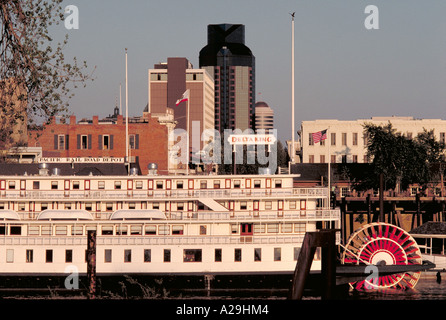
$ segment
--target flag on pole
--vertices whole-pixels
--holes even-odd
[[[327,129],[314,133],[312,133],[312,135],[314,143],[317,143],[323,140],[327,139]]]
[[[190,91],[188,88],[183,94],[182,98],[178,99],[176,102],[176,106],[177,106],[181,103],[189,100],[189,95]]]

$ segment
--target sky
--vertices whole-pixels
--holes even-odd
[[[278,137],[282,142],[291,139],[292,116],[291,61],[291,12],[295,12],[295,128],[299,129],[302,121],[321,119],[353,120],[370,118],[374,116],[410,116],[427,119],[446,119],[446,1],[442,0],[249,0],[120,0],[64,0],[61,6],[75,5],[79,11],[79,28],[68,30],[62,23],[52,31],[56,40],[68,33],[69,43],[65,48],[65,55],[69,62],[73,56],[80,61],[86,60],[90,71],[94,69],[94,81],[74,91],[75,97],[70,100],[70,110],[78,119],[108,116],[119,101],[121,83],[123,114],[125,109],[125,48],[128,49],[128,94],[129,116],[140,116],[147,103],[148,70],[160,62],[166,62],[168,57],[185,57],[198,69],[199,52],[207,43],[207,25],[225,23],[245,25],[245,43],[252,51],[256,59],[256,101],[265,101],[274,111]],[[379,29],[366,29],[364,22],[371,14],[364,11],[369,4],[377,7],[379,15]]]

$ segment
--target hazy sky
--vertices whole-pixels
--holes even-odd
[[[199,52],[207,43],[207,25],[223,23],[245,24],[245,43],[256,57],[256,101],[265,101],[274,109],[276,126],[280,140],[291,139],[291,18],[289,13],[295,11],[296,131],[303,120],[326,119],[352,120],[381,116],[412,116],[416,118],[446,118],[446,1],[442,0],[274,0],[129,0],[65,0],[62,6],[75,5],[79,8],[79,30],[67,30],[62,23],[55,31],[56,35],[68,33],[70,42],[65,51],[67,57],[75,56],[81,61],[86,60],[91,69],[96,66],[95,81],[75,91],[76,96],[71,100],[70,109],[78,118],[104,117],[112,113],[122,84],[123,114],[125,109],[125,48],[128,48],[129,115],[141,115],[147,103],[147,71],[159,62],[165,62],[168,57],[186,57],[197,69]],[[379,30],[367,30],[363,24],[368,15],[364,10],[368,5],[375,5],[379,10]]]

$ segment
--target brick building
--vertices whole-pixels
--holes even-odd
[[[109,158],[126,158],[126,124],[122,115],[116,115],[99,121],[98,116],[93,116],[92,120],[82,120],[76,123],[76,116],[71,116],[68,123],[61,121],[57,122],[53,116],[50,123],[39,129],[30,132],[28,146],[33,147],[42,147],[42,157],[65,157],[74,158],[78,157]],[[152,118],[150,114],[145,113],[143,117],[129,119],[129,158],[133,165],[140,168],[140,174],[148,174],[148,163],[156,163],[160,174],[168,174],[168,127],[160,123],[157,118]]]

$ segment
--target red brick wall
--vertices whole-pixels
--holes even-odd
[[[93,117],[93,123],[85,124],[80,124],[76,123],[76,118],[72,116],[68,124],[56,123],[54,119],[51,123],[45,126],[43,130],[30,132],[29,146],[41,146],[42,148],[44,157],[120,157],[124,158],[126,155],[126,126],[122,116],[118,116],[118,120],[116,124],[99,124],[97,115]],[[153,162],[158,164],[158,169],[160,174],[167,173],[168,167],[168,134],[167,127],[161,124],[155,119],[148,116],[148,122],[142,123],[129,123],[129,135],[138,135],[137,144],[137,149],[130,149],[130,156],[138,157],[140,167],[142,174],[148,174],[147,165]],[[55,136],[62,135],[68,136],[68,149],[63,150],[55,149]],[[87,149],[78,149],[78,136],[86,135],[88,140]],[[103,143],[103,139],[99,144],[99,136],[108,135],[113,142],[109,141],[109,148],[104,150]]]

